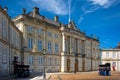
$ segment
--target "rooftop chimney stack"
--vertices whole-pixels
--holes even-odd
[[[36,14],[40,15],[39,14],[39,8],[35,7],[33,9],[33,17],[36,17]]]
[[[5,6],[4,11],[7,12],[8,8],[6,7]]]
[[[23,14],[26,14],[26,8],[23,8],[22,10]]]
[[[58,16],[55,16],[54,19],[55,22],[58,22]]]

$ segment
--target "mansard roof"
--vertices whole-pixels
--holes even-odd
[[[34,18],[41,20],[45,20],[44,21],[50,24],[52,24],[56,26],[60,26],[60,23],[50,19],[46,17],[39,14],[36,14],[36,18],[35,16]],[[33,17],[33,13],[34,12],[30,12],[26,15]]]

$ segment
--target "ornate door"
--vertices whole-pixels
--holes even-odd
[[[70,59],[67,59],[67,71],[70,71]]]
[[[75,68],[74,66],[76,72],[77,70],[78,72],[78,61],[79,60],[75,59]]]
[[[83,57],[82,62],[82,71],[85,71],[85,59]]]

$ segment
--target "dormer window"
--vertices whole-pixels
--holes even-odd
[[[40,27],[37,31],[38,34],[42,34],[43,31]]]
[[[57,39],[58,38],[58,34],[54,34],[54,38]]]
[[[33,31],[33,27],[32,26],[28,26],[27,28],[27,32],[28,31],[32,32]]]
[[[50,37],[52,37],[52,32],[48,32],[47,35]]]

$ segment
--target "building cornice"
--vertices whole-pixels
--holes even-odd
[[[114,59],[111,58],[107,59],[101,59],[101,61],[120,61],[120,59]]]
[[[100,51],[120,51],[120,49],[100,49]]]

